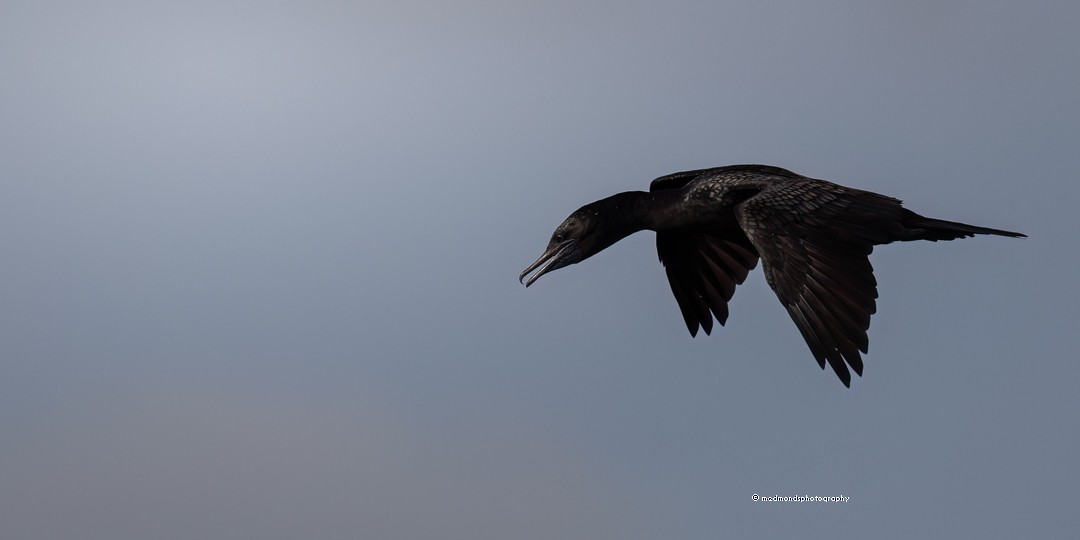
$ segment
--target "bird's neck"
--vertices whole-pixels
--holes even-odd
[[[691,223],[692,217],[685,207],[686,203],[684,190],[664,190],[656,192],[635,191],[619,193],[608,198],[605,205],[610,213],[608,218],[618,224],[616,228],[622,237],[643,230],[658,231],[682,227]]]

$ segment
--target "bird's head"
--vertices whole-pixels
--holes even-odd
[[[631,232],[625,225],[627,213],[627,202],[621,194],[586,205],[574,212],[556,228],[543,254],[532,264],[522,272],[518,279],[528,287],[543,275],[554,270],[583,261],[613,244]],[[526,282],[525,276],[536,271]]]

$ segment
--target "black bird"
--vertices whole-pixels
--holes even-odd
[[[585,260],[632,233],[646,229],[656,231],[658,254],[690,334],[695,337],[700,326],[709,335],[715,318],[722,326],[728,318],[727,302],[761,257],[767,281],[785,307],[823,370],[827,361],[846,387],[850,385],[849,367],[861,376],[864,367],[859,352],[868,353],[868,330],[871,316],[876,310],[877,286],[868,257],[875,245],[914,240],[950,240],[977,235],[1021,237],[1025,234],[924,217],[902,207],[899,199],[805,177],[781,168],[762,165],[736,165],[670,174],[653,180],[649,192],[623,192],[579,208],[556,228],[544,253],[519,276],[521,281],[535,270],[526,287],[548,272]]]

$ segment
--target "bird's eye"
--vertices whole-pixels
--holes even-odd
[[[557,233],[553,235],[553,241],[557,243],[561,243],[566,240],[566,235],[563,233]]]

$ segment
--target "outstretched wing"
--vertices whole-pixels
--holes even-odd
[[[868,257],[874,245],[888,241],[887,227],[895,222],[901,211],[899,200],[871,193],[845,188],[826,182],[807,180],[766,190],[736,206],[735,213],[739,224],[762,258],[767,281],[786,308],[821,367],[828,363],[846,386],[850,386],[851,376],[847,366],[862,376],[863,364],[860,354],[868,351],[868,330],[871,316],[876,310],[876,281]]]
[[[746,236],[735,227],[730,230],[700,231],[658,231],[657,236],[657,249],[660,261],[664,265],[670,285],[691,336],[696,336],[700,326],[707,334],[711,333],[714,316],[722,326],[728,318],[727,302],[731,299],[737,285],[742,283],[757,263],[758,257]],[[677,173],[658,178],[651,183],[650,191],[681,188],[695,178],[715,168]]]
[[[723,326],[728,318],[727,304],[733,296],[736,286],[744,281],[750,270],[756,266],[758,257],[747,240],[729,240],[718,234],[662,231],[657,233],[657,249],[660,260],[664,265],[672,292],[676,299],[687,327],[692,336],[696,336],[699,326],[708,334],[712,331],[714,317]]]

